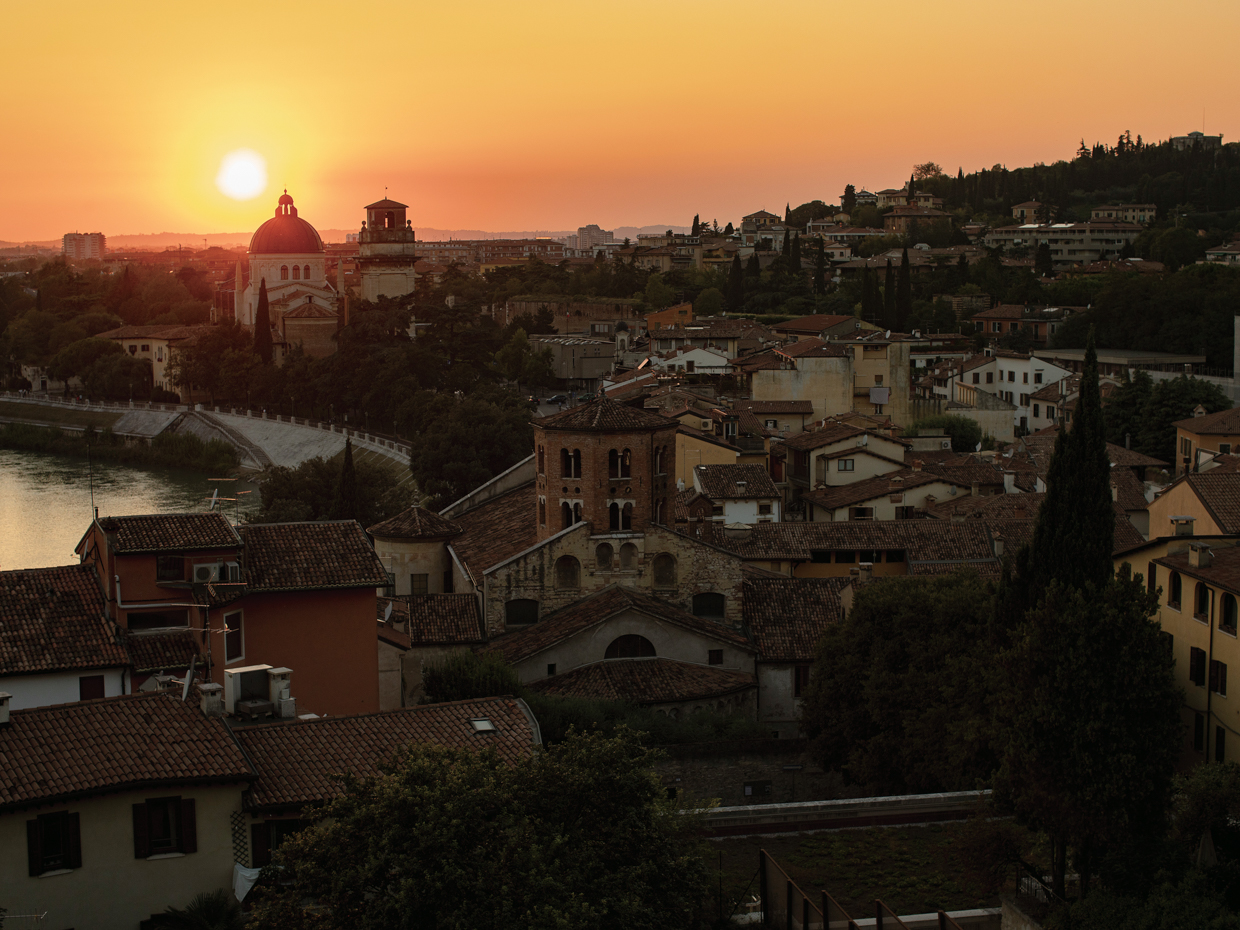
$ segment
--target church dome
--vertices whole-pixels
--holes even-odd
[[[292,197],[286,191],[279,199],[274,217],[263,223],[253,235],[249,248],[249,254],[299,254],[322,253],[324,249],[320,236],[312,225],[298,216]]]

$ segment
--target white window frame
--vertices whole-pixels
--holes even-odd
[[[245,629],[244,612],[242,609],[234,610],[223,614],[225,664],[230,664],[244,660],[246,655],[245,640]],[[229,656],[228,651],[228,618],[234,616],[240,617],[239,633],[241,642],[240,644],[241,650],[238,656]]]

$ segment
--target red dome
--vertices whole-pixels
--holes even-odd
[[[299,254],[322,253],[324,249],[320,236],[311,224],[297,216],[297,209],[293,205],[293,199],[286,191],[279,199],[274,217],[260,226],[252,238],[249,248],[249,254]]]

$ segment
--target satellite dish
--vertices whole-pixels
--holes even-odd
[[[891,334],[891,330],[889,329],[888,329],[885,334],[885,338],[890,338]]]
[[[212,498],[211,499],[210,510],[214,511],[216,507],[218,496],[218,487],[213,490]]]
[[[982,445],[980,441],[979,443],[977,443],[975,447],[975,451],[980,452],[982,447]]]
[[[386,606],[384,613],[384,623],[387,623],[390,619],[393,612],[393,605],[391,601],[389,601]]]
[[[196,661],[197,656],[195,654],[191,659],[191,663],[184,682],[182,694],[182,702],[186,701],[194,682]]]

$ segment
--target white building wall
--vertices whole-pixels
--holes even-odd
[[[104,674],[105,697],[112,697],[124,694],[124,669],[107,669],[103,670],[80,670],[0,678],[0,689],[13,695],[9,708],[15,710],[74,702],[78,702],[80,695],[79,678]]]

